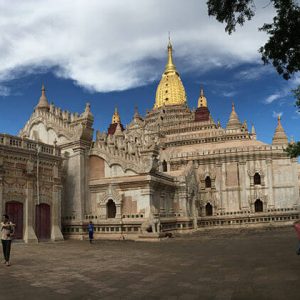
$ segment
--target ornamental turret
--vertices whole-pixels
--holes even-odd
[[[275,145],[283,145],[288,144],[288,140],[285,132],[281,124],[281,119],[279,114],[278,116],[278,123],[272,140],[272,144]]]
[[[49,111],[50,106],[46,97],[46,93],[45,92],[46,90],[44,84],[42,84],[41,95],[41,96],[38,103],[36,107],[36,109]]]
[[[114,135],[116,130],[119,124],[119,126],[121,131],[124,131],[124,128],[122,124],[121,123],[120,116],[118,112],[117,108],[116,106],[114,113],[112,117],[112,121],[108,129],[108,134],[110,135]]]
[[[204,91],[202,87],[200,90],[200,95],[198,101],[198,107],[195,112],[195,121],[198,122],[205,121],[209,121],[210,117],[210,112],[207,106],[207,100],[204,94]]]
[[[235,110],[235,107],[233,102],[232,104],[232,111],[230,115],[229,120],[226,126],[226,129],[237,129],[241,128],[242,125]]]

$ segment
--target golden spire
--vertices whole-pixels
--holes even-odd
[[[48,101],[46,97],[45,91],[46,91],[44,84],[42,84],[41,93],[42,91],[41,96],[38,103],[37,108],[42,109],[49,109],[49,105]]]
[[[116,106],[115,109],[114,113],[112,117],[112,124],[120,123],[121,121],[120,122],[120,117]]]
[[[158,108],[163,106],[174,105],[182,105],[186,103],[186,97],[185,90],[175,66],[173,62],[172,51],[173,51],[171,42],[169,37],[168,48],[168,60],[165,69],[164,73],[162,74],[162,78],[157,88],[154,108]]]
[[[198,108],[201,107],[207,107],[207,100],[205,96],[204,97],[204,92],[202,87],[200,91],[200,96],[198,100]]]
[[[172,51],[173,51],[171,42],[170,37],[169,35],[168,50],[168,61],[165,68],[165,72],[163,73],[167,74],[171,72],[177,72],[176,67],[173,62]]]

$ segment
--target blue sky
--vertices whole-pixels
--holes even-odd
[[[296,110],[290,89],[300,83],[300,75],[287,82],[278,76],[271,66],[263,66],[257,49],[267,40],[267,36],[257,30],[264,22],[270,22],[274,14],[271,6],[265,7],[268,1],[258,1],[256,18],[229,36],[224,31],[224,26],[207,16],[205,2],[193,0],[187,1],[173,0],[160,1],[150,0],[143,1],[143,5],[137,0],[113,1],[89,1],[89,6],[83,1],[54,1],[6,1],[0,1],[0,87],[0,132],[15,134],[22,128],[30,116],[40,96],[41,83],[45,83],[48,100],[65,110],[83,112],[86,102],[90,102],[95,119],[94,128],[103,131],[109,126],[115,105],[118,107],[123,125],[130,122],[136,105],[142,115],[154,105],[156,89],[166,62],[168,35],[170,30],[174,53],[174,60],[185,87],[190,108],[196,107],[200,89],[203,85],[211,113],[215,121],[219,120],[225,126],[231,110],[231,102],[234,101],[236,109],[241,121],[247,120],[249,129],[254,123],[259,140],[270,143],[277,123],[276,119],[278,114],[282,114],[282,124],[288,136],[300,140],[299,126],[300,116]]]

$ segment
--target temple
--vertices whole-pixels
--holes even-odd
[[[116,108],[106,132],[96,131],[94,141],[93,114],[88,103],[81,114],[64,111],[48,102],[44,85],[37,105],[18,137],[0,134],[0,211],[9,213],[18,225],[18,237],[29,243],[47,239],[58,240],[65,238],[84,239],[87,235],[87,223],[92,220],[95,225],[95,238],[150,240],[162,238],[166,233],[187,232],[210,227],[230,227],[284,225],[290,224],[299,217],[299,166],[297,160],[289,158],[284,149],[289,143],[279,117],[272,144],[267,144],[257,140],[254,124],[249,132],[246,121],[241,123],[234,102],[227,124],[224,128],[213,120],[203,86],[199,87],[200,93],[196,110],[191,110],[187,104],[185,89],[173,60],[173,48],[169,40],[167,63],[157,88],[153,108],[143,118],[136,108],[131,122],[125,127]]]

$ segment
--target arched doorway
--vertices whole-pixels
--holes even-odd
[[[115,218],[116,216],[116,206],[113,200],[111,198],[107,203],[107,218]]]
[[[212,216],[213,214],[213,208],[211,204],[209,203],[207,203],[205,207],[206,215],[207,216]]]
[[[16,225],[15,229],[14,238],[17,239],[23,239],[23,204],[19,202],[15,201],[11,201],[6,203],[6,208],[5,206],[6,213],[9,217],[10,221]]]
[[[35,229],[36,235],[39,240],[46,240],[50,239],[51,235],[51,220],[50,215],[51,217],[50,210],[50,205],[42,203],[43,204],[36,205],[35,225]]]
[[[263,212],[263,202],[259,199],[257,199],[254,204],[255,212]]]

